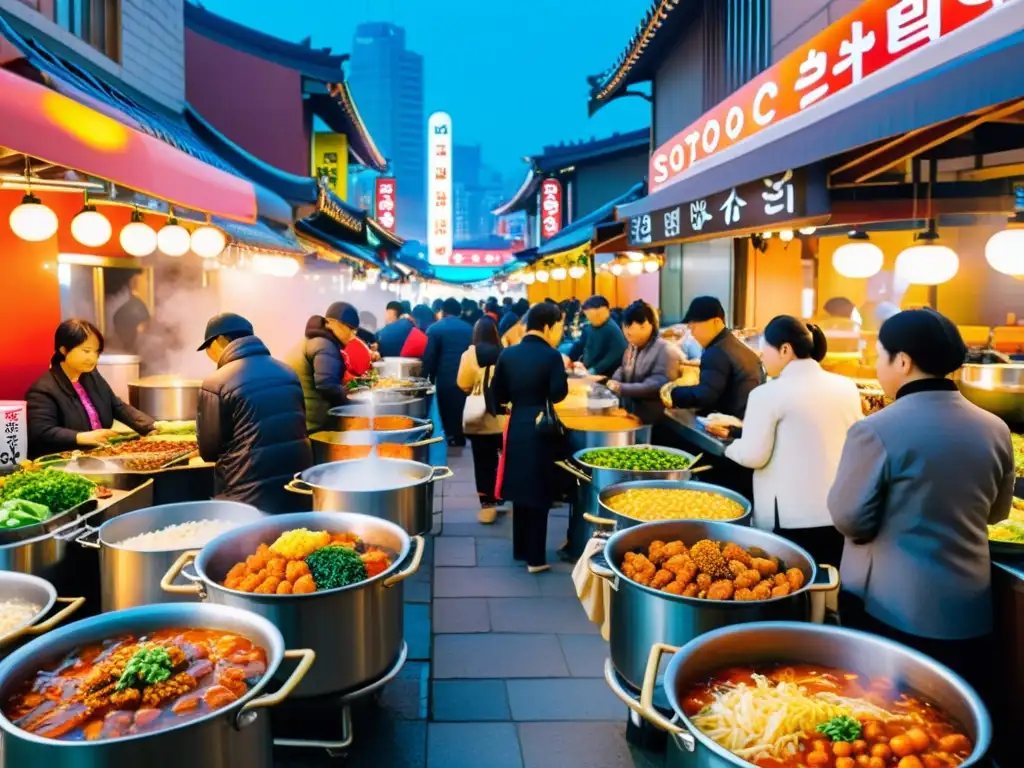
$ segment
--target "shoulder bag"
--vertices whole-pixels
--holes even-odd
[[[478,372],[471,394],[467,396],[463,416],[463,429],[466,434],[473,435],[499,434],[504,431],[505,417],[501,415],[494,415],[488,407],[487,397],[494,371],[494,366],[487,366]]]

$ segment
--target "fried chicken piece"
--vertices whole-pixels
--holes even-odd
[[[273,576],[268,576],[254,591],[255,594],[276,594],[277,588],[281,582],[281,579]]]
[[[740,588],[735,590],[734,597],[734,601],[740,602],[753,601],[757,599],[754,595],[753,590],[748,588]]]
[[[358,536],[349,532],[344,532],[331,535],[331,544],[342,546],[347,548],[354,549],[360,540]]]
[[[247,571],[250,573],[257,573],[266,568],[267,558],[258,552],[247,558],[245,563]]]
[[[728,561],[736,560],[742,563],[748,568],[752,567],[752,559],[748,552],[738,545],[731,542],[726,544],[722,551],[722,556]]]
[[[765,600],[770,599],[772,587],[766,586],[762,583],[755,587],[753,591],[754,600]]]
[[[696,577],[697,571],[697,566],[687,554],[680,554],[674,556],[664,563],[663,568],[675,574],[675,580],[684,586],[692,581]]]
[[[142,704],[142,693],[138,688],[130,687],[120,691],[115,691],[109,697],[109,702],[115,709],[122,710],[129,710],[136,709]]]
[[[221,672],[217,679],[217,684],[227,689],[237,697],[241,697],[247,692],[248,688],[245,681],[245,670],[241,667],[228,667]]]
[[[267,563],[267,568],[268,576],[276,578],[280,581],[285,579],[288,561],[284,558],[279,556],[272,556]]]
[[[651,542],[648,546],[647,558],[653,562],[660,559],[661,550],[663,550],[666,543],[660,540],[656,540]]]
[[[806,578],[802,570],[795,568],[791,568],[786,571],[786,576],[790,587],[792,591],[796,591],[802,588],[805,582]]]
[[[734,586],[732,581],[726,579],[722,579],[714,582],[707,590],[707,599],[712,600],[719,600],[726,601],[732,599],[734,592]]]
[[[774,577],[774,584],[776,587],[786,585],[788,586],[788,580],[787,576],[783,573],[777,573]]]
[[[748,569],[744,563],[738,560],[728,560],[727,565],[734,579],[745,573]]]
[[[667,570],[662,569],[657,571],[651,581],[650,586],[654,589],[660,590],[669,584],[674,582],[675,578],[675,574]]]
[[[717,542],[705,539],[694,544],[690,549],[689,554],[702,572],[713,578],[725,578],[731,575],[727,562],[719,548]]]
[[[674,556],[688,554],[686,546],[682,541],[674,540],[664,545],[658,552],[656,558],[651,556],[650,560],[657,565],[661,564]]]
[[[621,568],[623,575],[632,580],[635,579],[636,573],[636,568],[634,563],[625,561],[622,564]]]
[[[761,580],[761,576],[759,572],[753,569],[749,569],[735,578],[734,585],[736,589],[753,589]]]
[[[360,556],[366,568],[367,574],[367,578],[372,578],[386,570],[391,564],[389,555],[385,552],[379,549],[375,549],[366,552]]]
[[[683,594],[684,597],[694,598],[698,597],[700,591],[698,586],[695,582],[691,582],[684,587]]]
[[[291,582],[285,580],[280,582],[277,588],[276,594],[281,595],[285,595],[292,594],[293,590],[293,586]]]
[[[302,560],[294,560],[288,562],[286,568],[286,580],[295,585],[298,580],[305,576],[310,576],[310,571],[308,565]]]
[[[292,594],[310,594],[316,591],[316,585],[314,580],[310,573],[302,576],[294,582]]]
[[[758,571],[763,576],[774,576],[778,571],[778,562],[776,561],[765,558],[752,558],[752,567]]]
[[[786,596],[790,594],[790,587],[788,583],[774,587],[772,590],[772,597],[782,597]]]
[[[247,574],[246,566],[244,562],[238,563],[230,569],[225,578],[225,583],[226,583],[232,580],[239,580]]]
[[[708,573],[699,573],[696,578],[696,583],[699,590],[704,591],[710,588],[711,584],[713,583],[713,579]]]
[[[663,591],[670,594],[679,595],[683,595],[684,586],[677,581],[673,581],[664,587]]]
[[[251,593],[261,584],[263,580],[258,573],[247,575],[235,588],[239,591],[247,593]]]
[[[236,578],[230,578],[225,580],[223,584],[224,587],[231,590],[237,590],[238,587],[242,580],[242,578]]]

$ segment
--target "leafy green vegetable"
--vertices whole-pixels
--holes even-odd
[[[51,517],[51,511],[47,506],[28,500],[19,498],[15,498],[4,502],[0,506],[0,510],[8,512],[16,512],[21,513],[35,519],[36,522],[43,522]]]
[[[367,576],[366,567],[358,553],[351,549],[340,546],[329,546],[320,549],[310,554],[305,561],[316,584],[318,591],[339,588],[365,580]]]
[[[129,661],[115,687],[116,692],[133,686],[140,687],[164,682],[170,678],[173,665],[170,655],[163,647],[138,650]]]
[[[83,476],[51,468],[38,471],[24,471],[15,473],[8,477],[2,488],[0,500],[22,499],[45,506],[54,514],[60,514],[90,499],[95,489],[95,484]]]
[[[862,728],[859,722],[854,718],[844,715],[840,715],[817,725],[816,731],[826,736],[834,742],[846,742],[851,743],[859,739],[862,733]]]

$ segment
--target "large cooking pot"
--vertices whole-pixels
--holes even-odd
[[[587,522],[597,525],[616,528],[620,530],[644,524],[646,522],[616,512],[610,504],[616,496],[631,490],[652,489],[686,490],[699,491],[716,494],[736,502],[743,507],[743,513],[735,518],[723,521],[734,525],[751,526],[752,506],[751,502],[736,492],[717,485],[692,481],[660,480],[646,480],[621,483],[603,488],[599,495],[599,501],[602,512],[602,517],[586,515]]]
[[[370,417],[371,413],[368,406],[359,405],[357,406],[341,406],[330,409],[329,415],[337,419],[337,429],[353,435],[355,439],[365,443],[378,443],[382,442],[397,443],[415,442],[424,438],[433,428],[433,422],[426,418],[407,416],[403,414],[386,414],[378,411],[374,416],[403,416],[409,420],[410,425],[407,429],[386,430],[374,428],[364,429],[348,429],[344,419],[348,417]]]
[[[102,611],[121,610],[149,604],[179,602],[189,598],[166,592],[160,588],[160,581],[173,563],[190,548],[179,546],[158,550],[136,550],[121,546],[121,542],[140,534],[159,530],[168,526],[205,520],[230,521],[240,526],[261,519],[266,515],[253,506],[224,500],[206,500],[148,507],[111,519],[97,528],[87,527],[75,538],[81,545],[100,549],[100,570]],[[90,538],[94,533],[96,537],[95,543]]]
[[[198,411],[198,397],[202,384],[201,380],[187,379],[171,375],[144,377],[128,383],[130,404],[156,420],[196,420]]]
[[[567,424],[567,438],[570,449],[573,453],[595,448],[620,447],[651,443],[652,426],[643,424],[637,417],[631,417],[635,422],[634,426],[628,429],[606,430],[585,430],[573,429]],[[588,412],[587,416],[595,416]],[[612,417],[618,419],[623,417]]]
[[[247,609],[267,619],[281,630],[286,643],[310,647],[317,653],[317,671],[297,688],[294,695],[300,697],[344,693],[376,680],[391,668],[403,649],[403,581],[417,572],[423,556],[424,541],[420,536],[413,539],[393,523],[363,515],[333,515],[314,512],[274,516],[221,535],[198,552],[184,553],[168,571],[162,583],[163,588],[179,595],[197,596],[211,604]],[[351,586],[302,595],[258,595],[224,588],[221,584],[230,569],[254,553],[260,544],[272,544],[281,533],[298,528],[354,533],[368,543],[392,552],[393,564],[381,574]],[[184,575],[197,583],[187,586],[175,586],[172,582],[187,564],[194,560],[196,576]]]
[[[396,379],[411,379],[419,376],[422,369],[423,363],[421,359],[409,357],[385,357],[373,363],[373,367],[381,376]]]
[[[769,622],[720,629],[694,639],[681,648],[657,643],[650,649],[639,703],[623,698],[630,708],[656,726],[670,733],[678,748],[677,757],[670,756],[668,765],[673,768],[750,768],[750,763],[717,744],[692,724],[684,712],[682,702],[689,689],[724,668],[764,663],[795,662],[844,669],[863,676],[895,680],[942,709],[963,727],[974,744],[974,751],[960,766],[966,768],[980,764],[991,744],[992,730],[990,717],[978,694],[960,676],[932,659],[905,646],[872,634],[831,626],[783,622]],[[666,668],[663,683],[668,702],[676,716],[671,722],[654,709],[653,701],[661,658],[666,653],[674,654]]]
[[[1019,363],[1003,364],[974,364],[968,363],[953,375],[960,391],[967,400],[1013,424],[1024,423],[1024,364]]]
[[[402,392],[383,390],[367,390],[349,393],[348,398],[351,404],[330,409],[329,415],[336,416],[403,415],[423,419],[428,418],[429,404],[426,397]]]
[[[333,462],[367,458],[376,444],[378,455],[384,458],[395,458],[428,463],[431,446],[444,441],[441,436],[406,443],[385,441],[377,442],[366,438],[363,432],[340,432],[322,431],[309,435],[313,450],[314,464],[323,464]],[[388,433],[382,433],[385,438]]]
[[[452,477],[454,473],[447,467],[434,467],[428,464],[398,459],[381,460],[354,460],[333,462],[312,467],[297,474],[285,487],[290,492],[313,496],[313,509],[318,512],[359,513],[390,521],[398,525],[410,535],[420,535],[430,531],[433,524],[434,482]]]
[[[7,653],[12,646],[28,638],[42,634],[54,628],[78,610],[85,603],[85,598],[59,598],[55,589],[50,582],[32,575],[12,572],[0,571],[0,602],[16,599],[38,606],[38,610],[28,623],[21,627],[0,637],[0,653]],[[44,620],[58,602],[64,605],[57,613]]]
[[[839,586],[838,570],[828,565],[829,584],[815,584],[819,568],[806,551],[778,535],[757,529],[724,522],[683,520],[648,523],[618,531],[608,541],[603,551],[595,554],[588,563],[591,573],[610,582],[610,652],[612,663],[625,682],[639,690],[647,664],[649,649],[656,643],[668,643],[679,646],[706,632],[729,625],[772,620],[809,621],[813,618],[811,593],[837,590]],[[735,543],[746,549],[757,547],[784,562],[786,568],[800,568],[805,576],[805,586],[787,596],[754,602],[711,601],[674,595],[643,586],[623,575],[620,566],[627,551],[646,551],[651,542],[681,540],[689,546],[703,539]],[[819,611],[823,619],[823,601]]]
[[[0,570],[39,575],[46,573],[65,559],[72,534],[78,529],[83,518],[95,514],[98,509],[97,499],[89,499],[74,508],[53,516],[44,523],[12,529],[0,529]]]
[[[316,657],[312,650],[286,650],[282,635],[271,622],[255,614],[232,607],[194,604],[167,604],[106,613],[60,628],[18,649],[0,664],[0,701],[5,701],[44,664],[62,657],[75,648],[127,633],[139,635],[153,630],[175,627],[207,628],[235,632],[267,650],[267,671],[263,678],[240,699],[223,708],[168,730],[104,741],[61,742],[26,733],[1,714],[3,768],[22,768],[33,765],[51,768],[114,768],[118,766],[144,765],[148,768],[228,768],[271,768],[273,763],[269,718],[260,715],[260,710],[282,703],[302,680]],[[282,687],[273,694],[262,694],[286,658],[300,661]]]

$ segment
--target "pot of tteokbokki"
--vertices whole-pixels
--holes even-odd
[[[659,644],[651,647],[637,714],[671,734],[675,743],[666,764],[671,768],[798,768],[965,768],[982,765],[991,741],[991,720],[982,701],[968,683],[943,665],[905,646],[871,634],[831,626],[786,622],[771,622],[723,628],[697,638],[680,648]],[[659,669],[666,659],[663,689],[674,717],[670,720],[652,707]]]
[[[205,602],[250,610],[277,625],[289,646],[312,648],[317,654],[317,671],[300,685],[293,695],[303,697],[350,692],[376,681],[392,670],[404,654],[403,619],[403,581],[418,571],[425,541],[419,536],[411,537],[393,523],[366,515],[311,512],[275,516],[222,534],[197,552],[185,553],[166,574],[161,586],[174,594],[196,594]],[[179,574],[192,584],[177,584]]]
[[[635,691],[640,690],[650,648],[658,642],[681,646],[700,635],[724,626],[762,621],[811,621],[814,616],[813,593],[839,589],[838,571],[827,565],[828,583],[816,584],[819,568],[806,551],[774,533],[721,521],[675,520],[647,523],[617,531],[589,562],[591,573],[610,582],[610,658],[619,677]]]
[[[48,768],[115,768],[144,765],[148,768],[272,768],[272,741],[266,709],[284,701],[314,663],[315,654],[309,649],[287,650],[280,631],[269,621],[248,611],[222,606],[194,604],[164,604],[106,613],[56,629],[15,651],[0,664],[0,728],[3,732],[2,767],[44,766]]]

